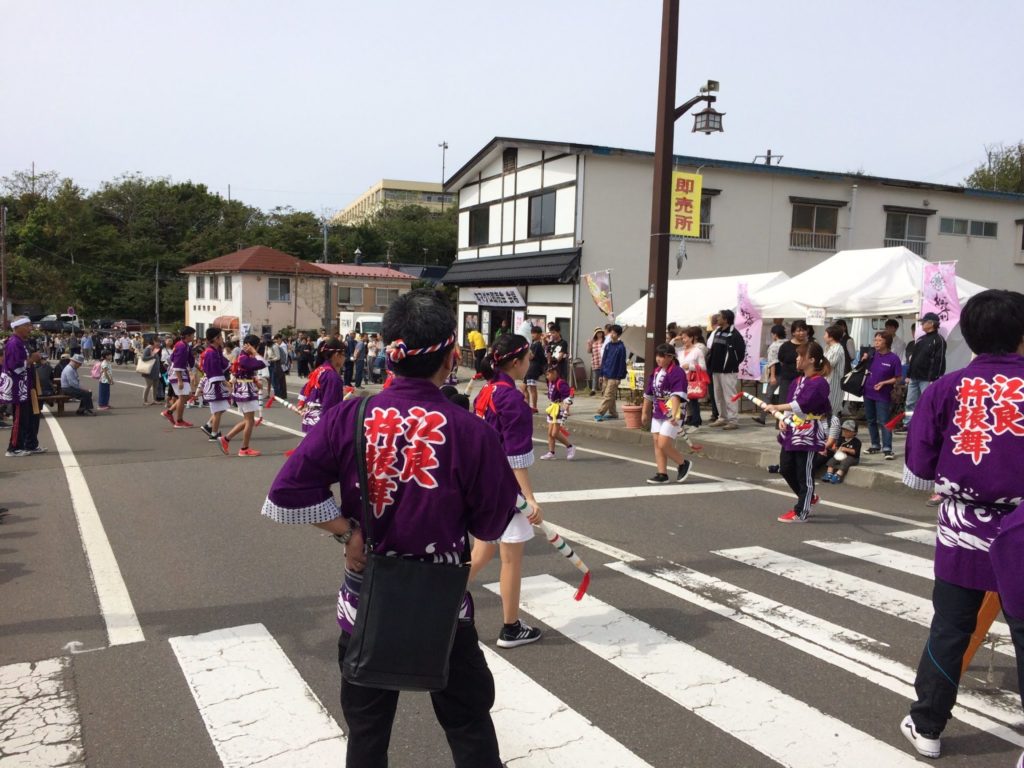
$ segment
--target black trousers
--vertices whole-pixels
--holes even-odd
[[[918,732],[935,737],[941,733],[950,717],[957,695],[963,659],[977,621],[977,615],[986,592],[966,588],[935,578],[932,597],[934,613],[929,636],[918,667],[915,685],[918,700],[911,706],[910,713]],[[1012,617],[1004,612],[1004,616],[1009,626],[1017,660],[1018,683],[1024,707],[1024,619]]]
[[[92,394],[90,391],[78,388],[68,387],[62,388],[62,393],[69,396],[72,399],[77,399],[79,402],[78,412],[93,409]]]
[[[33,412],[31,400],[21,403],[14,403],[10,406],[13,412],[13,421],[10,432],[8,450],[32,450],[38,447],[38,431],[41,417]]]
[[[451,750],[455,768],[502,768],[494,726],[490,716],[495,694],[493,678],[480,648],[475,625],[460,621],[450,658],[450,674],[447,688],[431,694],[431,701],[438,721],[444,730]],[[399,693],[353,685],[342,679],[341,690],[341,704],[348,730],[346,766],[350,768],[388,768],[388,749]],[[343,633],[339,639],[339,667],[342,662],[349,635]]]
[[[809,515],[814,488],[814,479],[813,475],[815,451],[791,451],[783,449],[780,453],[780,473],[797,496],[797,500],[794,508],[799,516],[803,518]]]

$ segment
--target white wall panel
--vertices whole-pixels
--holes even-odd
[[[489,212],[489,231],[488,244],[498,244],[501,240],[501,211],[502,205],[499,203],[490,205]]]
[[[555,220],[555,234],[575,233],[576,187],[567,187],[556,191]]]
[[[544,183],[545,187],[552,186],[575,180],[576,176],[576,155],[571,155],[548,162],[544,163]]]
[[[529,210],[528,207],[528,199],[524,198],[515,201],[516,209],[515,240],[519,241],[527,239]]]
[[[529,304],[554,304],[571,303],[573,299],[573,290],[571,285],[535,285],[529,286],[527,299]]]
[[[501,173],[502,169],[502,157],[500,153],[494,159],[480,169],[482,177],[494,176]]]
[[[479,253],[480,257],[490,257],[497,256],[501,255],[501,250],[499,246],[490,246],[492,247],[483,248],[479,249]]]
[[[476,205],[479,201],[479,189],[478,185],[474,183],[463,187],[459,192],[459,207],[464,208]]]
[[[502,192],[502,180],[500,177],[482,182],[480,186],[480,202],[485,203],[500,199]]]
[[[548,251],[571,248],[574,247],[575,239],[571,236],[566,237],[546,239],[541,242],[541,251]]]
[[[518,159],[517,166],[521,167],[521,166],[538,162],[542,159],[542,154],[541,150],[520,148],[518,151]]]
[[[502,242],[507,242],[513,240],[515,236],[514,229],[514,219],[515,201],[506,201],[502,203],[503,213]]]
[[[459,249],[468,247],[469,223],[469,211],[460,211],[458,218],[458,234],[457,245]]]
[[[540,166],[527,169],[518,173],[517,186],[517,192],[520,194],[539,189],[541,185],[541,171]]]

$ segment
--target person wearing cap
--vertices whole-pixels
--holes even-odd
[[[915,342],[908,354],[906,405],[906,414],[904,418],[904,426],[908,425],[912,417],[914,409],[922,394],[930,384],[945,374],[947,342],[939,332],[940,318],[935,312],[927,312],[918,321],[923,333]]]
[[[920,755],[939,758],[942,735],[956,700],[965,652],[976,628],[979,610],[987,592],[999,592],[1016,656],[1018,691],[1024,691],[1024,606],[1018,509],[1024,495],[1019,469],[1024,463],[1024,293],[1004,290],[985,290],[971,297],[963,307],[960,322],[963,338],[975,356],[966,367],[939,378],[922,393],[907,434],[903,483],[916,491],[936,490],[941,498],[937,519],[932,600],[935,611],[917,670],[915,682],[916,699],[899,728]]]
[[[857,435],[857,423],[849,418],[841,423],[841,438],[833,448],[834,452],[828,459],[826,463],[826,471],[821,481],[836,484],[842,483],[851,468],[859,463],[860,454],[862,445]]]
[[[78,415],[94,416],[92,397],[92,392],[81,387],[78,370],[86,361],[81,354],[75,354],[70,359],[69,364],[65,366],[61,373],[61,393],[71,398],[79,401]]]
[[[383,338],[395,376],[392,386],[368,400],[364,425],[353,427],[360,399],[349,399],[325,413],[276,475],[261,513],[277,523],[312,524],[334,535],[345,550],[345,574],[338,600],[339,658],[343,660],[356,620],[366,558],[363,534],[359,524],[361,500],[353,437],[365,434],[375,547],[381,553],[439,563],[460,563],[468,555],[469,535],[484,541],[498,541],[516,513],[519,487],[497,431],[485,421],[444,397],[440,388],[457,358],[456,317],[443,295],[422,288],[402,294],[389,307],[383,318]],[[430,694],[435,715],[444,731],[457,768],[500,768],[502,763],[490,710],[494,703],[494,682],[474,624],[473,600],[467,591],[462,604],[452,646],[448,687]],[[342,677],[340,702],[347,726],[347,766],[385,766],[399,692],[355,685]],[[416,758],[419,765],[445,762],[429,752]],[[417,642],[417,628],[411,626],[408,642]],[[334,484],[340,485],[340,501],[331,490]]]

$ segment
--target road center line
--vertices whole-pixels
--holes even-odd
[[[142,642],[145,638],[134,609],[131,599],[83,472],[76,459],[65,435],[52,412],[47,410],[45,421],[50,431],[64,470],[74,511],[100,609],[107,628],[108,641],[111,646]]]

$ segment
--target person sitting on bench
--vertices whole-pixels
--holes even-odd
[[[61,375],[61,393],[72,399],[79,400],[78,415],[94,416],[91,392],[82,388],[78,374],[78,370],[85,361],[81,354],[75,354],[71,359],[68,365],[63,368]]]

